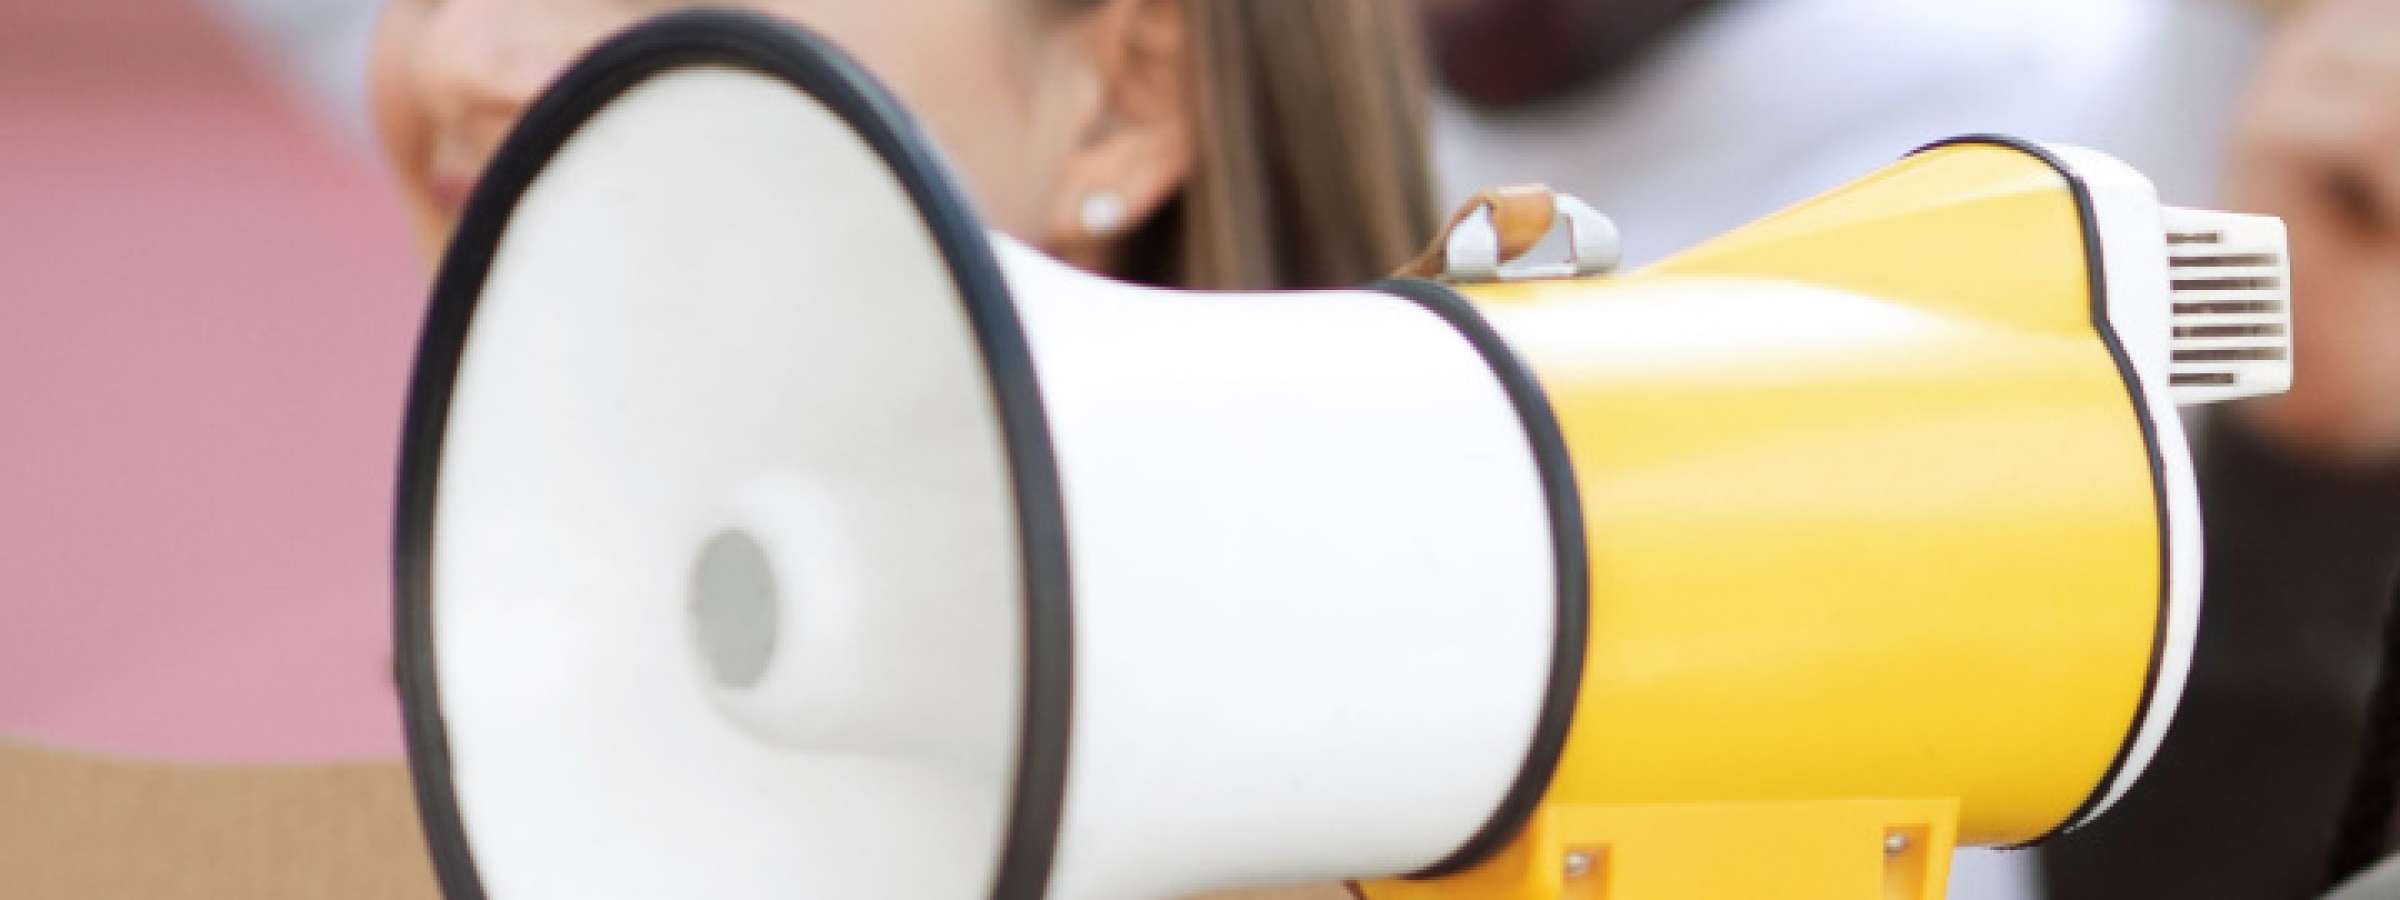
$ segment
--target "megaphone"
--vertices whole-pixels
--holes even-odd
[[[1371,898],[1940,897],[1954,844],[2026,845],[2089,821],[2126,793],[2167,735],[2197,628],[2201,527],[2177,405],[2281,389],[2289,381],[2287,271],[2276,221],[2162,207],[2142,177],[2100,153],[1993,138],[1958,139],[1639,272],[1605,276],[1606,227],[1564,198],[1578,259],[1533,272],[1494,259],[1489,209],[1467,217],[1446,243],[1446,276],[1339,291],[1210,295],[1135,287],[1070,269],[982,225],[916,125],[861,69],[808,32],[747,15],[704,11],[661,18],[595,50],[539,100],[485,175],[441,271],[421,341],[406,424],[397,537],[398,640],[411,755],[429,841],[451,897],[1135,898],[1342,878]]]

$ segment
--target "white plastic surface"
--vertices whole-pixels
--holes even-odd
[[[1486,363],[1451,326],[1409,300],[1374,292],[1217,296],[1138,289],[1071,270],[1007,239],[996,239],[1032,337],[1062,471],[1076,580],[1076,699],[1068,807],[1051,896],[1071,900],[1175,897],[1206,888],[1406,873],[1435,863],[1467,841],[1495,810],[1523,764],[1545,693],[1556,611],[1549,517],[1521,420]]]
[[[2140,780],[2166,737],[2188,680],[2201,612],[2203,532],[2190,446],[2170,383],[2171,304],[2165,235],[2157,192],[2147,178],[2113,157],[2081,147],[2052,145],[2048,148],[2072,168],[2089,189],[2097,220],[2110,321],[2141,382],[2163,467],[2169,559],[2167,607],[2161,658],[2147,711],[2133,733],[2133,744],[2103,798],[2074,827],[2102,816]]]
[[[636,85],[573,137],[523,199],[501,244],[458,373],[438,493],[433,575],[436,663],[460,808],[482,884],[493,898],[969,898],[989,894],[1013,775],[1022,648],[1018,534],[988,381],[947,269],[896,181],[850,129],[804,93],[757,74],[694,67]],[[747,528],[773,558],[787,626],[761,688],[778,696],[724,699],[698,656],[686,612],[700,548],[729,525]]]

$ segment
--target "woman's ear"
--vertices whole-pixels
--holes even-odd
[[[1191,94],[1194,61],[1182,0],[1100,0],[1070,25],[1069,41],[1088,64],[1089,90],[1074,92],[1078,99],[1045,229],[1045,247],[1066,261],[1100,271],[1113,271],[1124,237],[1159,213],[1188,183],[1195,167],[1198,133]]]

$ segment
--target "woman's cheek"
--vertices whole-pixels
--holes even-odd
[[[960,175],[986,221],[995,228],[1021,240],[1039,244],[1045,239],[1048,205],[1044,200],[1056,179],[1055,165],[1019,153],[1030,141],[1021,136],[1013,140],[998,140],[962,134],[945,142],[945,150],[962,170]]]
[[[1050,36],[1025,12],[1034,5],[1026,0],[922,0],[923,6],[938,7],[939,16],[916,5],[806,2],[773,3],[782,14],[821,33],[859,61],[898,98],[939,147],[990,226],[1020,238],[1037,242],[1047,221],[1046,201],[1062,161],[1045,150],[1058,142],[1031,111],[1037,107],[1038,59]]]
[[[393,0],[386,5],[375,32],[368,68],[368,97],[371,116],[388,161],[398,178],[424,246],[431,252],[444,243],[450,224],[430,195],[428,166],[433,134],[413,70],[414,51],[426,20],[425,0]]]

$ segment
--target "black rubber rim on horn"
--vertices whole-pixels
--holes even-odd
[[[478,184],[437,277],[421,333],[402,438],[395,530],[396,663],[410,760],[423,828],[443,892],[453,900],[485,898],[458,806],[433,656],[432,535],[443,445],[454,381],[486,276],[518,201],[562,146],[591,116],[629,88],[664,71],[693,66],[737,67],[780,79],[822,102],[879,153],[916,204],[949,266],[982,352],[1004,434],[1022,548],[1026,675],[1016,779],[993,894],[997,900],[1033,900],[1046,890],[1058,835],[1067,765],[1072,657],[1068,557],[1058,472],[1027,342],[980,220],[913,121],[861,66],[803,28],[754,14],[704,10],[664,15],[614,38],[585,56],[543,95],[513,131]]]
[[[1376,285],[1376,289],[1412,300],[1450,325],[1481,355],[1500,383],[1520,417],[1541,480],[1551,526],[1556,604],[1554,643],[1543,703],[1523,764],[1499,806],[1471,838],[1444,860],[1407,877],[1415,879],[1439,878],[1461,873],[1487,860],[1517,836],[1539,806],[1557,771],[1573,720],[1585,663],[1589,621],[1589,559],[1580,493],[1561,427],[1537,376],[1470,302],[1440,283],[1423,280],[1391,280]]]
[[[2166,649],[2172,586],[2172,546],[2167,505],[2168,482],[2156,423],[2151,419],[2146,391],[2120,338],[2108,317],[2107,280],[2096,207],[2086,182],[2065,161],[2038,143],[2003,135],[1976,134],[1950,138],[1913,150],[1911,156],[1941,148],[1964,145],[1987,145],[2013,150],[2039,160],[2057,172],[2068,186],[2080,222],[2092,327],[2108,351],[2127,392],[2144,443],[2153,486],[2154,511],[2158,541],[2158,596],[2149,663],[2138,703],[2124,737],[2100,780],[2073,812],[2049,832],[2017,846],[2031,847],[2073,831],[2097,816],[2125,766],[2142,727],[2151,714]]]

